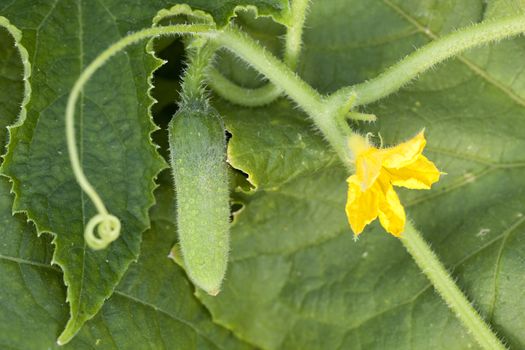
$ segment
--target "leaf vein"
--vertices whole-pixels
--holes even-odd
[[[498,292],[498,284],[497,284],[499,277],[501,269],[501,262],[505,246],[507,243],[509,238],[513,232],[515,232],[518,227],[525,222],[525,218],[522,218],[515,223],[515,224],[511,226],[504,232],[502,241],[497,255],[496,262],[494,270],[493,285],[493,295],[490,307],[488,313],[488,320],[491,322],[493,319],[497,300]]]
[[[2,260],[18,264],[23,264],[30,265],[36,267],[43,268],[54,271],[55,272],[62,273],[61,269],[58,268],[48,264],[38,262],[17,257],[14,257],[6,255],[0,254],[0,260]]]
[[[508,97],[521,106],[525,106],[525,100],[503,84],[489,75],[487,71],[477,65],[468,59],[461,55],[457,55],[457,59],[464,64],[471,70],[479,76],[506,94]],[[431,31],[431,30],[420,23],[411,15],[399,6],[393,3],[389,0],[383,0],[384,3],[424,34],[432,40],[436,40],[440,37]]]
[[[114,294],[126,299],[128,299],[134,302],[142,305],[152,309],[156,312],[161,313],[171,319],[187,326],[193,330],[197,334],[203,338],[206,339],[212,343],[215,343],[208,336],[208,335],[204,333],[199,329],[189,322],[170,313],[160,308],[153,304],[140,299],[119,290],[115,290]]]

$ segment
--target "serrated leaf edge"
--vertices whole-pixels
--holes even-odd
[[[20,54],[24,70],[23,76],[24,86],[24,94],[23,99],[18,117],[15,123],[7,127],[8,131],[9,139],[7,146],[7,151],[2,157],[4,162],[0,168],[0,176],[7,177],[11,185],[10,193],[14,195],[12,210],[13,215],[18,214],[23,214],[26,218],[26,222],[34,224],[38,238],[45,233],[49,234],[53,236],[52,243],[56,247],[56,239],[57,235],[50,229],[39,224],[35,218],[30,209],[22,209],[20,203],[19,188],[20,184],[17,180],[6,173],[3,164],[9,161],[10,155],[14,150],[16,144],[13,136],[20,127],[25,123],[27,116],[27,106],[30,102],[32,90],[30,80],[32,69],[27,49],[22,44],[22,31],[12,24],[7,18],[0,16],[0,26],[5,28],[12,36]],[[149,211],[156,203],[154,192],[158,186],[156,179],[159,173],[169,166],[158,151],[159,146],[152,141],[152,134],[160,128],[153,122],[151,110],[153,106],[157,101],[151,94],[153,87],[153,74],[166,62],[154,56],[155,62],[152,70],[147,79],[148,88],[146,92],[146,98],[150,100],[147,110],[148,118],[150,122],[149,143],[154,151],[154,156],[159,165],[155,175],[151,179],[147,206],[144,217],[148,218],[148,223],[140,234],[140,241],[142,238],[142,234],[152,227],[149,218]],[[70,280],[66,277],[68,269],[55,259],[55,249],[50,264],[60,266],[63,276],[63,280],[67,290],[66,302],[71,303],[69,290]],[[99,309],[100,310],[104,304],[114,293],[118,283],[112,287],[111,292],[103,299]],[[77,317],[70,314],[70,318],[67,324],[69,324]],[[133,262],[137,262],[139,254],[134,259],[129,261],[128,266]],[[88,320],[96,316],[95,312]],[[60,345],[66,344],[56,341]],[[80,330],[81,326],[75,332]],[[124,272],[121,277],[126,273]]]

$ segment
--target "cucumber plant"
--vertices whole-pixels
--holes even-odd
[[[101,310],[106,300],[116,293],[89,331],[98,338],[106,320],[125,303],[138,303],[156,316],[160,309],[178,323],[180,294],[151,292],[164,281],[193,295],[181,270],[164,257],[178,236],[179,243],[172,253],[196,287],[219,298],[211,298],[199,291],[195,294],[213,315],[213,320],[261,348],[301,348],[300,343],[327,348],[392,344],[417,347],[436,331],[417,332],[417,325],[439,323],[435,316],[457,316],[459,323],[450,323],[470,348],[474,339],[484,349],[520,348],[524,342],[519,321],[522,260],[517,230],[523,223],[520,196],[523,162],[519,117],[525,105],[518,63],[492,64],[523,51],[518,37],[485,64],[482,55],[465,54],[466,50],[524,33],[525,15],[517,1],[487,1],[486,7],[478,4],[391,1],[369,2],[316,1],[312,9],[306,56],[299,58],[308,0],[191,1],[201,12],[184,5],[161,11],[150,28],[150,20],[159,4],[141,1],[140,11],[132,11],[113,0],[90,2],[41,1],[25,15],[27,3],[15,0],[0,9],[20,30],[0,16],[0,23],[15,40],[5,56],[18,51],[25,72],[17,75],[25,84],[19,121],[10,128],[9,147],[0,171],[11,179],[14,203],[5,185],[2,218],[8,228],[2,235],[20,236],[10,209],[35,222],[38,232],[53,233],[54,256],[26,254],[16,239],[7,240],[0,254],[7,264],[27,264],[57,274],[60,297],[65,283],[71,317],[57,343],[65,344],[78,334],[87,339],[81,327]],[[173,185],[157,189],[159,204],[149,217],[156,177],[165,164],[149,137],[154,128],[149,119],[151,80],[146,79],[161,64],[132,43],[168,35],[184,35],[188,56],[178,110],[168,126]],[[222,282],[228,268],[230,216],[226,154],[233,165],[247,174],[255,189],[241,196],[246,209],[236,225],[228,284]],[[278,20],[286,43],[282,56],[254,39],[279,41],[274,31],[245,32],[233,18],[240,4]],[[223,50],[245,62],[268,81],[248,83],[251,89],[235,84],[223,65],[210,68],[216,50]],[[444,60],[458,56],[459,66],[422,82],[424,92],[402,87]],[[425,190],[440,178],[440,169],[451,174],[427,197],[399,197],[393,186]],[[472,205],[451,198],[448,192],[469,185],[483,189]],[[11,274],[6,268],[2,278],[27,286],[41,285],[22,269]],[[255,117],[247,120],[228,112],[227,126],[235,137],[226,150],[225,126],[217,110],[226,113],[226,107]],[[365,126],[349,121],[377,121],[388,146],[378,145]],[[457,266],[467,261],[483,273],[472,283]],[[351,243],[351,230],[342,219],[344,193],[349,198],[346,212],[354,234],[364,233],[358,244]],[[177,192],[177,208],[167,218],[157,212],[173,197],[172,186]],[[396,237],[386,241],[366,233],[380,228],[371,223],[375,220]],[[188,21],[162,25],[156,20],[164,15],[187,15]],[[426,282],[446,301],[415,290]],[[62,45],[63,33],[74,33],[80,45]],[[436,313],[428,307],[412,307],[424,297],[442,310]],[[431,214],[410,205],[432,198]],[[435,11],[446,20],[443,29],[427,20]],[[6,282],[6,308],[19,291]],[[38,301],[29,314],[50,311],[49,304]],[[372,61],[362,44],[382,47]],[[191,311],[190,331],[207,336],[207,328],[194,325]],[[491,206],[490,214],[476,222],[474,214]],[[391,326],[407,327],[392,341]],[[432,42],[412,52],[413,45],[420,45],[421,35]],[[66,142],[60,117],[66,107]],[[309,333],[318,330],[331,332],[327,339]],[[478,178],[494,173],[489,187]],[[468,229],[487,221],[473,237]],[[153,226],[141,247],[141,231]],[[434,241],[444,232],[433,252],[426,240]],[[53,335],[64,316],[54,316]],[[409,140],[404,133],[427,129]],[[352,54],[331,55],[351,46]],[[77,13],[76,20],[62,19],[63,14]],[[494,262],[486,262],[487,251],[494,252]],[[312,133],[303,117],[308,118],[318,134]],[[376,289],[378,276],[389,282]],[[422,154],[429,136],[429,158]],[[28,348],[9,341],[8,348]],[[444,162],[441,157],[455,157],[455,162]],[[206,85],[217,94],[209,98]],[[113,42],[100,56],[97,51]],[[499,115],[488,121],[487,112]],[[403,332],[409,340],[397,341]],[[267,125],[269,132],[255,133]],[[93,75],[103,66],[105,74]],[[283,99],[293,101],[296,111]],[[74,114],[80,119],[75,130]],[[416,266],[429,279],[424,281]],[[0,322],[4,331],[10,322]]]

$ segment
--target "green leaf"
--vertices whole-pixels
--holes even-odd
[[[339,163],[336,154],[327,149],[326,144],[319,136],[312,132],[310,123],[285,100],[281,100],[264,109],[239,109],[230,104],[221,102],[216,104],[219,109],[220,114],[225,116],[228,130],[233,136],[229,142],[229,162],[233,167],[243,170],[248,176],[248,181],[260,189],[278,190],[281,186],[293,180]]]
[[[33,72],[30,82],[33,91],[27,109],[27,117],[22,126],[11,128],[11,141],[3,170],[11,178],[16,196],[14,210],[27,212],[28,217],[35,222],[39,232],[50,232],[56,235],[53,261],[63,269],[65,282],[68,287],[67,299],[71,308],[71,318],[60,341],[66,342],[76,333],[83,323],[94,315],[110,295],[130,263],[137,258],[140,244],[140,234],[149,226],[148,209],[153,203],[153,179],[164,165],[148,137],[154,126],[147,116],[151,100],[147,95],[148,86],[147,78],[158,64],[154,59],[145,59],[142,47],[131,48],[126,54],[115,57],[87,86],[77,115],[78,137],[83,165],[87,174],[106,201],[110,211],[122,219],[123,236],[107,250],[96,252],[89,249],[84,245],[83,226],[95,212],[78,187],[71,173],[66,149],[63,117],[69,88],[80,72],[101,50],[126,34],[127,30],[148,26],[154,8],[144,9],[144,14],[126,17],[126,22],[117,20],[109,5],[96,2],[41,1],[33,3],[34,14],[28,16],[26,5],[18,0],[2,11],[23,33],[22,43],[28,50]]]
[[[21,215],[11,216],[11,195],[9,191],[10,186],[6,178],[0,176],[0,221],[2,225],[0,231],[1,240],[0,249],[0,282],[2,286],[0,298],[0,347],[4,349],[15,349],[46,348],[56,343],[56,338],[67,318],[67,307],[64,302],[65,294],[61,274],[59,269],[49,264],[53,252],[50,237],[46,236],[35,238],[34,226],[25,222]]]
[[[50,265],[53,249],[48,234],[36,239],[33,225],[24,222],[20,215],[12,216],[9,202],[9,184],[5,178],[0,178],[0,221],[2,225],[0,236],[3,243],[0,247],[0,285],[2,285],[0,301],[0,348],[5,349],[138,349],[236,349],[249,349],[250,347],[234,338],[231,333],[212,323],[208,313],[192,294],[193,288],[185,278],[183,272],[166,257],[175,239],[176,229],[171,222],[173,207],[173,192],[166,186],[157,189],[157,205],[151,212],[152,228],[144,234],[141,259],[131,267],[112,297],[107,302],[96,317],[89,321],[70,344],[60,347],[56,345],[56,338],[68,316],[68,308],[64,301],[66,291],[62,283],[62,275],[59,269]]]
[[[87,320],[94,316],[112,292],[131,262],[138,257],[140,242],[140,235],[149,225],[148,210],[153,203],[154,178],[165,165],[150,140],[149,134],[155,129],[149,118],[149,106],[153,103],[147,92],[150,87],[148,78],[161,62],[145,54],[143,45],[134,46],[111,60],[92,80],[85,89],[77,113],[78,143],[85,172],[101,195],[111,212],[121,219],[123,226],[123,236],[107,250],[94,252],[85,246],[83,236],[84,226],[94,213],[94,209],[78,187],[70,170],[65,141],[63,116],[68,93],[75,79],[91,60],[105,48],[131,31],[150,26],[155,12],[171,3],[161,0],[124,6],[118,1],[76,1],[70,0],[32,1],[30,7],[26,1],[16,0],[0,6],[0,13],[10,19],[23,33],[21,44],[27,48],[33,72],[30,82],[33,92],[26,108],[27,116],[21,126],[12,127],[8,154],[2,170],[11,179],[16,197],[13,211],[27,213],[30,220],[34,221],[39,232],[50,232],[55,236],[53,243],[56,247],[52,261],[63,269],[71,317],[59,341],[67,342]],[[194,5],[211,12],[220,23],[225,23],[242,1],[223,1],[213,4],[196,1]],[[251,3],[260,6],[261,13],[285,20],[288,6],[285,0],[262,0]],[[7,118],[8,124],[14,118]]]
[[[233,230],[231,263],[220,299],[198,294],[218,323],[230,327],[238,336],[265,349],[454,349],[478,348],[476,344],[440,298],[397,239],[389,235],[375,222],[355,243],[344,213],[347,172],[333,161],[333,154],[309,124],[300,120],[305,117],[282,101],[266,108],[244,109],[218,102],[232,136],[229,149],[229,162],[250,176],[257,189],[252,195],[238,194],[246,206],[237,214]],[[399,191],[408,213],[480,312],[513,349],[525,348],[524,258],[525,162],[522,151],[525,146],[525,78],[524,69],[525,39],[521,37],[470,52],[437,68],[389,98],[365,107],[365,111],[376,114],[380,121],[369,131],[380,132],[387,145],[406,140],[425,126],[428,140],[427,154],[447,176],[430,191]],[[306,27],[305,50],[300,62],[300,74],[322,92],[331,92],[340,87],[370,79],[420,46],[448,32],[486,18],[485,9],[479,1],[354,1],[313,1]]]

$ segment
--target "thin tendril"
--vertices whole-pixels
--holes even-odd
[[[108,59],[128,46],[141,40],[152,37],[171,34],[198,33],[213,33],[213,27],[206,25],[174,25],[168,26],[150,28],[134,33],[123,38],[105,50],[93,61],[83,71],[75,83],[72,89],[68,99],[65,117],[67,146],[72,169],[75,177],[79,185],[91,200],[98,213],[89,220],[85,228],[84,236],[87,244],[93,249],[97,250],[105,248],[119,237],[121,229],[121,222],[117,217],[109,213],[103,201],[95,189],[88,180],[82,168],[77,146],[74,120],[75,106],[84,86],[99,68],[103,66]]]
[[[355,92],[359,96],[355,106],[369,104],[385,97],[397,91],[407,83],[434,66],[469,49],[503,39],[525,33],[525,14],[498,20],[485,21],[459,30],[429,43],[420,48],[376,77],[360,84],[341,88],[330,97],[336,99]]]

